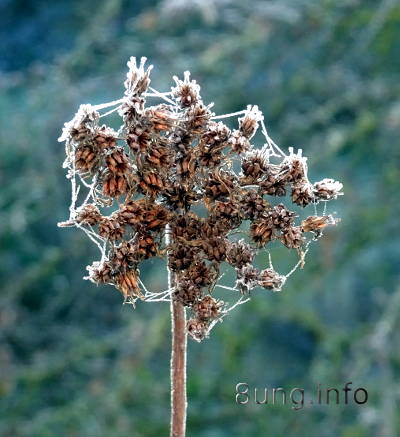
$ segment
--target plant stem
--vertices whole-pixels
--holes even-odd
[[[184,437],[186,428],[186,410],[187,406],[186,391],[186,349],[187,345],[185,308],[181,303],[172,301],[171,304],[172,330],[171,376],[171,437]]]
[[[187,345],[186,322],[186,315],[184,306],[179,302],[174,300],[171,295],[171,327],[172,343],[170,367],[171,387],[171,428],[170,437],[185,437],[186,429],[186,411],[187,407],[186,386],[186,353]],[[174,275],[172,271],[168,270],[168,277],[169,289],[173,289],[176,284]],[[166,243],[170,244],[170,229],[167,225],[166,232]]]

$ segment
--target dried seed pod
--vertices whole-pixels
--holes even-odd
[[[146,91],[149,86],[150,82],[150,73],[153,67],[152,65],[148,66],[146,71],[145,69],[146,57],[142,57],[139,66],[135,57],[131,57],[127,64],[129,70],[126,76],[126,81],[125,79],[124,85],[126,89],[125,94],[128,95],[134,95],[138,96],[142,94]]]
[[[104,238],[111,241],[121,240],[123,237],[125,229],[123,224],[121,224],[117,216],[112,216],[110,217],[103,217],[100,222],[99,227],[99,235]]]
[[[175,99],[178,104],[183,108],[185,108],[193,106],[201,99],[200,94],[200,87],[195,80],[190,80],[190,72],[185,70],[184,75],[184,81],[180,80],[177,76],[173,76],[176,86],[171,88],[172,95]]]
[[[218,167],[223,158],[222,152],[224,148],[229,146],[228,142],[230,135],[230,131],[228,127],[221,122],[210,122],[208,125],[208,129],[202,134],[198,148],[199,150],[199,165],[211,168]]]
[[[306,218],[308,219],[303,220],[301,224],[301,228],[303,232],[315,232],[319,236],[322,230],[322,229],[329,225],[333,225],[337,223],[337,220],[336,220],[330,215],[326,216],[310,216]]]
[[[129,161],[128,157],[124,151],[124,149],[120,147],[111,150],[106,156],[105,161],[109,171],[114,174],[120,176],[124,175],[128,172],[129,168]]]
[[[90,225],[92,226],[98,224],[102,217],[100,212],[98,208],[93,204],[86,204],[77,209],[76,214],[75,220],[80,224],[86,225]]]
[[[149,146],[145,155],[143,155],[144,159],[143,161],[143,165],[146,165],[146,163],[151,166],[167,168],[170,164],[172,156],[170,149],[167,144],[162,144],[159,140],[157,143],[153,143]]]
[[[301,150],[296,154],[293,153],[293,149],[291,147],[290,150],[291,154],[287,156],[281,164],[279,173],[277,177],[278,180],[293,184],[297,183],[306,178],[307,172],[307,158],[301,156]]]
[[[211,121],[208,126],[207,132],[204,132],[200,139],[200,146],[206,145],[210,147],[215,150],[216,149],[221,149],[227,146],[227,143],[230,136],[230,129],[226,125],[221,122],[217,122]]]
[[[194,155],[190,153],[186,153],[185,155],[179,158],[176,162],[176,174],[183,180],[193,177],[198,166],[197,160],[196,159]]]
[[[261,247],[265,245],[272,240],[274,227],[268,215],[262,215],[252,223],[250,227],[250,235],[252,239],[257,245],[257,246]]]
[[[269,212],[269,216],[274,227],[280,229],[285,229],[289,227],[293,224],[296,214],[288,210],[283,204],[279,204],[271,209]]]
[[[251,146],[249,141],[247,137],[242,134],[239,130],[234,130],[229,138],[228,143],[234,153],[240,154],[250,150]]]
[[[304,239],[301,228],[296,226],[297,227],[291,227],[285,228],[282,234],[281,239],[282,242],[287,248],[292,249],[297,249],[301,247],[304,243]]]
[[[205,321],[216,319],[221,315],[221,310],[224,302],[214,299],[211,295],[207,295],[193,305],[194,314],[197,319]]]
[[[169,137],[170,143],[172,148],[184,155],[188,153],[191,147],[196,134],[189,129],[187,129],[185,125],[185,121],[181,121],[176,125],[173,131],[170,132]]]
[[[199,148],[198,159],[200,166],[211,168],[215,168],[221,164],[223,158],[222,151],[218,149],[213,149],[213,147],[208,145],[204,145]]]
[[[136,265],[138,261],[137,246],[131,241],[122,241],[119,245],[114,247],[111,254],[110,259],[111,264],[114,270],[120,271],[128,269]]]
[[[126,138],[126,141],[131,150],[135,153],[145,153],[149,147],[151,139],[150,132],[145,128],[134,126],[129,132]]]
[[[210,239],[215,237],[224,236],[231,228],[237,226],[228,218],[220,217],[217,215],[210,215],[207,219],[203,221],[201,228],[201,237]]]
[[[242,214],[240,210],[240,206],[237,202],[230,200],[224,202],[222,201],[216,201],[214,204],[214,208],[212,212],[214,221],[217,222],[222,218],[222,222],[227,221],[230,223],[229,226],[223,228],[228,230],[232,227],[238,227],[243,219]],[[215,223],[212,224],[215,225]]]
[[[87,269],[89,273],[88,279],[92,282],[99,284],[104,284],[112,282],[112,268],[111,263],[107,260],[101,262],[97,261],[93,262],[91,266],[87,266],[86,270]]]
[[[313,188],[308,181],[301,181],[300,183],[296,184],[296,186],[292,188],[291,196],[293,203],[298,205],[304,207],[313,202],[314,198]]]
[[[242,294],[248,294],[258,283],[260,272],[259,270],[251,265],[247,265],[237,270],[237,275],[236,286]]]
[[[145,115],[149,121],[152,127],[156,131],[169,131],[175,122],[176,118],[172,111],[171,107],[165,104],[161,104],[156,106],[145,109]]]
[[[277,196],[282,197],[286,195],[286,184],[285,179],[279,180],[274,172],[267,172],[262,178],[259,184],[261,194],[266,195]]]
[[[75,166],[77,170],[81,173],[85,173],[87,172],[92,173],[97,169],[99,162],[100,157],[98,153],[94,147],[85,145],[84,146],[80,146],[76,148],[75,153]]]
[[[142,226],[143,226],[145,230],[150,231],[157,232],[162,229],[164,229],[166,225],[171,220],[171,214],[166,208],[159,204],[153,204],[148,206],[148,208],[144,211],[143,216]]]
[[[168,251],[168,255],[169,267],[172,271],[181,271],[189,268],[194,261],[196,252],[194,248],[190,246],[178,243],[174,243]]]
[[[220,237],[215,237],[215,238],[204,240],[203,239],[201,247],[205,255],[208,260],[213,261],[221,262],[225,260],[226,256],[227,244],[227,239]]]
[[[193,318],[187,321],[187,331],[190,336],[195,340],[199,342],[203,340],[206,336],[208,332],[209,325],[208,322],[200,320],[196,318]]]
[[[245,219],[253,220],[262,215],[268,206],[268,204],[261,195],[254,191],[247,191],[246,193],[245,191],[241,200],[241,210]]]
[[[115,147],[118,135],[113,129],[105,125],[103,125],[97,129],[96,129],[94,137],[94,143],[96,144],[97,148],[101,150],[110,149]]]
[[[120,108],[118,112],[122,118],[125,126],[129,131],[143,121],[143,114],[144,112],[145,98],[136,95],[130,94],[126,95]]]
[[[59,142],[67,141],[68,142],[72,141],[76,144],[82,144],[85,142],[90,142],[93,138],[97,127],[100,114],[96,111],[92,105],[85,104],[80,106],[72,120],[64,124],[63,130],[61,135],[58,139]]]
[[[104,177],[103,186],[103,195],[110,197],[118,197],[126,193],[129,188],[127,179],[125,175],[117,175],[109,173]]]
[[[314,193],[318,201],[319,200],[329,200],[336,199],[338,196],[343,194],[341,191],[343,187],[343,184],[339,182],[331,179],[326,178],[314,184]]]
[[[144,193],[142,194],[148,195],[151,197],[156,197],[164,188],[164,182],[160,174],[154,171],[141,171],[143,172],[138,172],[137,177],[138,188]]]
[[[144,232],[142,233],[138,233],[135,239],[135,249],[137,256],[140,260],[146,259],[157,256],[158,252],[158,247],[152,235],[148,233]]]
[[[242,134],[249,139],[253,137],[258,128],[259,122],[263,120],[263,116],[257,105],[253,106],[249,105],[247,108],[246,112],[243,117],[238,119],[239,123],[239,129]]]
[[[129,269],[121,272],[115,277],[115,281],[118,289],[120,290],[124,297],[125,302],[130,298],[137,298],[144,299],[144,295],[141,292],[138,281],[138,274],[137,270],[133,269]]]
[[[199,199],[199,194],[195,192],[192,187],[189,188],[181,184],[177,183],[172,183],[163,191],[162,195],[165,199],[165,203],[172,209],[174,210],[178,209],[189,210],[190,206]]]
[[[192,284],[198,287],[208,287],[212,285],[215,280],[217,276],[217,271],[206,265],[205,261],[200,261],[196,260],[185,272],[182,278],[184,280],[191,280]]]
[[[178,239],[189,241],[196,240],[200,237],[199,233],[201,232],[202,223],[201,219],[192,213],[186,213],[188,214],[176,216],[174,220],[171,225],[172,233],[174,240],[180,240]]]
[[[272,269],[266,269],[261,271],[259,276],[258,285],[266,289],[267,289],[275,291],[280,291],[286,279],[284,276],[282,276]]]
[[[195,135],[198,135],[202,133],[207,129],[209,121],[212,115],[211,111],[210,111],[209,107],[205,106],[203,103],[199,102],[188,110],[186,114],[186,122],[187,130]]]
[[[208,178],[205,182],[205,195],[210,198],[214,200],[219,200],[230,195],[234,191],[237,186],[237,179],[235,174],[231,172],[220,170],[209,173]]]
[[[144,201],[140,200],[135,201],[131,200],[122,205],[118,214],[120,220],[124,223],[130,224],[134,227],[139,226],[142,222],[144,217],[145,209]]]
[[[264,152],[260,150],[256,150],[251,152],[246,153],[241,163],[242,168],[242,172],[247,182],[254,182],[263,175],[267,171],[268,161],[267,157]]]
[[[179,281],[176,287],[173,294],[174,298],[185,306],[192,307],[195,302],[201,298],[201,289],[190,282],[190,280]]]
[[[229,264],[240,269],[246,265],[252,262],[255,254],[254,250],[248,244],[243,241],[245,240],[241,240],[237,242],[229,242],[228,247],[227,245],[226,259]]]

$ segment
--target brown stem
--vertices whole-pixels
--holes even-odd
[[[186,348],[187,344],[186,327],[186,322],[185,307],[179,302],[171,301],[172,331],[172,343],[171,368],[171,437],[184,437],[186,428],[186,410],[187,406],[186,391]]]
[[[185,437],[186,429],[186,411],[187,407],[186,386],[186,353],[187,345],[186,322],[186,315],[184,306],[171,298],[171,323],[172,345],[170,366],[171,388],[171,428],[170,437]],[[169,269],[168,274],[169,290],[176,286],[174,274]],[[166,243],[169,244],[170,240],[170,230],[167,225],[166,234]]]

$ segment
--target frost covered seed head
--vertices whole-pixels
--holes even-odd
[[[281,290],[287,279],[304,261],[310,243],[320,237],[324,228],[339,221],[324,212],[318,216],[318,203],[334,199],[341,195],[342,183],[327,178],[313,184],[308,178],[307,159],[291,148],[287,155],[270,139],[264,125],[263,116],[257,106],[249,106],[238,113],[219,116],[211,112],[212,105],[203,103],[199,86],[186,71],[181,79],[174,75],[170,92],[159,92],[149,87],[152,66],[145,67],[146,58],[131,58],[128,63],[124,98],[99,106],[81,105],[72,120],[66,123],[59,140],[65,141],[67,177],[71,180],[72,196],[69,219],[59,225],[64,227],[77,226],[99,247],[100,259],[87,267],[89,280],[97,284],[111,284],[118,289],[127,303],[165,301],[174,301],[184,306],[190,314],[186,332],[197,342],[206,338],[215,324],[220,321],[234,308],[250,299],[252,290],[262,288],[274,291]],[[173,283],[164,291],[149,291],[141,280],[140,267],[143,262],[155,257],[164,259]],[[300,259],[288,274],[279,273],[271,264],[275,246],[294,253]],[[121,115],[121,125],[114,129],[106,125],[99,125],[100,118],[114,111]],[[260,150],[250,142],[260,125],[266,142]],[[265,249],[268,253],[268,263],[258,268],[253,265],[257,254]],[[234,272],[236,280],[232,286],[222,285],[221,279],[227,271]],[[223,120],[238,115],[237,128],[232,130]],[[97,110],[115,107],[101,115]],[[310,205],[314,215],[305,215]],[[265,264],[266,256],[257,258]],[[219,298],[222,289],[226,294]]]
[[[138,66],[135,57],[131,57],[127,64],[129,70],[126,76],[126,79],[124,83],[126,90],[125,94],[129,96],[134,95],[140,95],[145,92],[148,88],[150,84],[150,73],[153,67],[151,64],[145,71],[146,57],[142,57]]]

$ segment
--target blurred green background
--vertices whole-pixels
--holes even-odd
[[[215,101],[216,113],[237,111],[252,103],[262,107],[272,137],[283,147],[301,147],[309,158],[311,180],[330,177],[343,181],[345,194],[329,208],[343,218],[341,224],[327,233],[320,245],[313,246],[305,269],[295,273],[280,294],[256,291],[251,302],[235,310],[201,345],[190,341],[188,369],[188,437],[246,436],[393,437],[400,435],[400,294],[399,271],[400,240],[399,217],[400,146],[400,4],[394,0],[317,0],[244,1],[234,0],[94,1],[0,0],[0,354],[0,435],[5,437],[62,436],[168,436],[169,414],[169,310],[166,304],[123,306],[119,292],[83,281],[85,266],[98,256],[92,244],[74,229],[57,229],[56,223],[67,218],[71,188],[61,167],[65,150],[57,140],[63,123],[71,118],[80,103],[99,103],[119,98],[129,56],[147,56],[154,66],[152,86],[165,91],[172,85],[171,76],[189,69],[202,86],[205,102]],[[346,381],[367,389],[370,397],[365,405],[314,405],[294,412],[289,405],[235,405],[235,384],[246,381],[251,387],[300,387],[312,392],[317,384],[341,388]],[[165,278],[151,262],[143,273],[149,288],[165,289]],[[277,259],[283,272],[288,270],[284,259]]]

